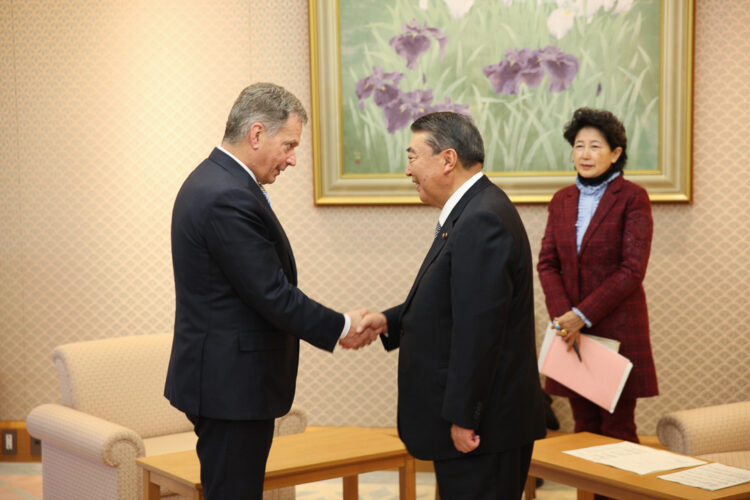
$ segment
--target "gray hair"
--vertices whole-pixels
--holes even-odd
[[[287,122],[290,115],[294,114],[303,124],[307,124],[307,114],[302,104],[297,97],[281,86],[271,83],[256,83],[244,88],[233,105],[227,120],[223,141],[229,144],[235,144],[239,142],[248,134],[253,123],[262,123],[271,137]]]
[[[419,117],[411,126],[412,133],[423,131],[429,133],[426,142],[431,148],[434,155],[446,149],[454,149],[463,168],[472,168],[475,164],[484,162],[484,150],[483,141],[480,133],[469,117],[462,114],[451,112],[436,112]]]

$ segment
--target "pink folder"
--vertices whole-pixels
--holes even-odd
[[[579,338],[578,345],[582,362],[578,358],[574,350],[567,351],[567,345],[549,326],[539,356],[539,369],[541,373],[551,378],[612,413],[618,401],[633,365],[627,358],[582,334]]]

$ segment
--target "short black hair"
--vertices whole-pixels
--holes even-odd
[[[484,149],[482,137],[478,130],[470,118],[462,114],[453,112],[435,112],[423,116],[414,121],[411,126],[412,133],[423,131],[429,134],[426,142],[431,148],[434,155],[446,149],[454,149],[462,166],[468,169],[478,163],[484,163]]]
[[[582,107],[575,111],[570,122],[566,124],[563,135],[572,147],[578,133],[582,128],[589,127],[593,127],[603,134],[611,150],[615,150],[618,146],[623,149],[617,161],[613,164],[612,168],[616,170],[623,170],[627,161],[627,137],[624,125],[614,114],[606,110],[599,110],[586,107]]]

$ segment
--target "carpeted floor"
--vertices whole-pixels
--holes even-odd
[[[41,464],[37,463],[0,463],[0,500],[42,500],[42,493]]]
[[[0,500],[42,500],[41,463],[0,463]],[[359,492],[360,500],[398,500],[398,473],[389,471],[360,474],[359,483]],[[340,478],[297,486],[296,495],[298,500],[342,500],[342,486]],[[566,486],[548,482],[537,490],[537,499],[542,500],[575,500],[577,491]],[[435,481],[433,473],[417,473],[417,500],[433,500],[435,493]]]

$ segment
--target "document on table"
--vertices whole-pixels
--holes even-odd
[[[712,463],[682,471],[658,476],[659,478],[670,481],[707,490],[712,491],[750,482],[750,470],[727,466],[719,463]]]
[[[619,343],[613,340],[605,345],[582,334],[578,341],[581,361],[576,355],[555,332],[550,322],[541,348],[538,361],[539,371],[546,376],[551,378],[612,413],[618,401],[633,365],[628,359],[618,353]]]
[[[563,451],[565,453],[598,463],[604,464],[641,475],[662,471],[704,464],[707,462],[701,460],[629,442],[624,441],[617,443],[590,447],[573,450]]]

